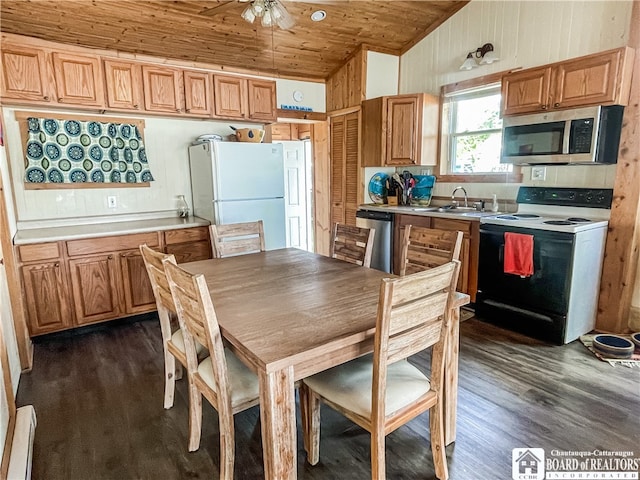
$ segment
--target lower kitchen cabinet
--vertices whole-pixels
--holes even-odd
[[[113,254],[109,254],[69,260],[69,264],[74,303],[76,322],[78,326],[120,316],[121,311],[118,290],[118,275],[117,260]]]
[[[458,280],[457,290],[470,295],[471,301],[475,303],[475,296],[477,292],[477,288],[479,245],[479,221],[474,221],[435,217],[412,215],[396,214],[394,225],[394,246],[393,269],[395,274],[399,274],[400,268],[402,240],[405,226],[410,224],[416,226],[451,231],[463,231],[463,238],[460,256],[461,267]]]
[[[156,250],[174,254],[178,263],[211,258],[211,252],[208,229],[204,226],[152,232],[16,246],[16,252],[21,264],[20,268],[24,295],[24,308],[27,314],[30,334],[34,336],[152,311],[156,309],[155,299],[142,257],[138,249],[139,245],[145,243]]]

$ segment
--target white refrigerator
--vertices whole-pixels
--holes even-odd
[[[281,144],[229,142],[216,141],[196,144],[189,147],[189,153],[194,215],[206,219],[215,224],[226,224],[262,220],[264,225],[265,239],[265,249],[270,250],[286,247],[284,183],[284,164],[283,149]]]

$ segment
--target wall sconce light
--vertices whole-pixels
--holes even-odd
[[[460,70],[470,70],[484,64],[490,64],[500,59],[495,52],[492,43],[487,43],[471,52],[469,52],[464,62],[460,67]]]

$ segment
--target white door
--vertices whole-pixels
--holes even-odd
[[[307,181],[305,157],[305,146],[303,141],[283,141],[284,167],[284,172],[286,216],[286,241],[288,246],[308,250],[308,238],[307,227],[308,223],[307,196]]]

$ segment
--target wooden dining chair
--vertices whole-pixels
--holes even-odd
[[[183,334],[178,325],[175,308],[165,273],[163,261],[174,264],[176,263],[174,256],[157,252],[144,244],[139,247],[150,281],[156,302],[157,311],[160,323],[163,346],[165,373],[164,409],[168,409],[173,406],[174,400],[176,373],[176,358],[179,363],[177,372],[181,372],[182,365],[186,368],[187,364]]]
[[[333,226],[331,246],[331,257],[366,267],[370,267],[374,241],[375,229],[347,225],[336,222]]]
[[[431,446],[437,479],[444,480],[448,479],[443,426],[443,394],[445,347],[450,322],[447,313],[452,303],[459,266],[459,261],[453,261],[439,267],[403,277],[383,279],[381,284],[375,334],[373,355],[367,355],[304,379],[300,391],[304,443],[309,463],[315,465],[319,460],[320,416],[320,403],[325,403],[371,433],[371,457],[372,479],[378,480],[385,479],[385,436],[429,409]],[[430,377],[406,360],[409,356],[432,346]]]
[[[187,366],[190,398],[189,405],[189,451],[198,450],[200,442],[202,418],[202,395],[208,400],[218,413],[220,437],[220,479],[233,480],[235,442],[234,437],[234,415],[259,403],[259,386],[257,376],[251,371],[229,350],[224,348],[215,310],[203,274],[192,275],[169,261],[165,261],[165,267],[170,287],[181,325],[183,329],[187,356]],[[196,341],[208,347],[210,355],[199,363],[195,348]]]
[[[221,225],[210,225],[210,233],[213,255],[214,258],[219,258],[257,252],[265,251],[264,230],[262,220],[253,222],[249,222]]]
[[[400,263],[400,275],[404,276],[445,264],[453,260],[459,260],[463,237],[463,233],[459,231],[451,231],[407,225],[404,230],[401,248]]]

